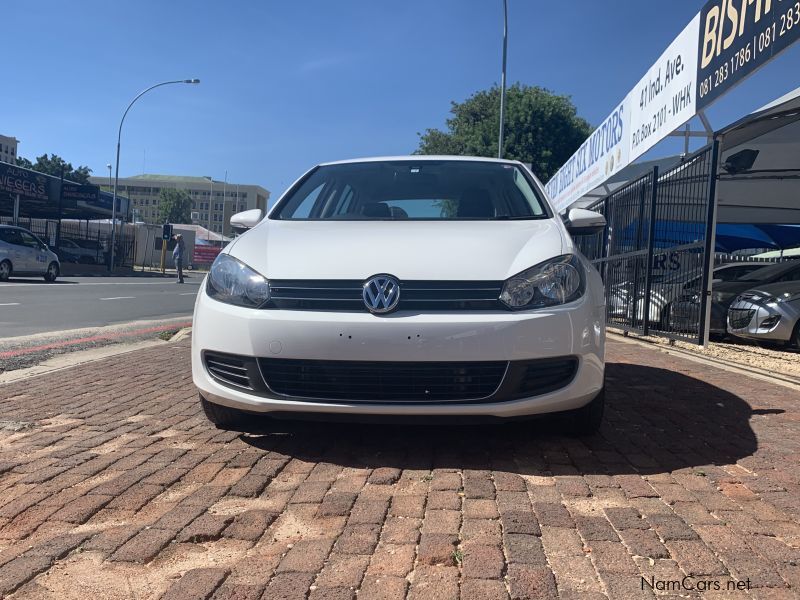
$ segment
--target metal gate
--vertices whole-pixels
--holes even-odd
[[[602,233],[591,236],[579,236],[576,241],[580,249],[598,268],[605,282],[607,321],[610,326],[647,335],[652,334],[704,344],[707,315],[709,276],[713,259],[715,194],[716,178],[709,175],[717,172],[718,142],[714,142],[684,159],[680,164],[661,174],[657,167],[587,208],[603,213],[608,224]]]

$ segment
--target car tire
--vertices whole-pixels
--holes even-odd
[[[566,419],[567,430],[569,434],[577,436],[585,436],[594,434],[599,430],[603,418],[605,402],[605,388],[604,387],[593,400],[583,407],[569,412],[565,415]]]
[[[789,342],[789,346],[793,346],[797,349],[800,349],[800,319],[796,324]]]
[[[207,401],[203,396],[199,396],[202,408],[208,420],[219,429],[241,431],[243,426],[249,421],[253,421],[253,417],[242,411],[234,409]]]
[[[54,282],[57,278],[59,274],[59,267],[56,262],[52,262],[48,265],[48,269],[44,275],[44,280],[47,282]]]
[[[10,277],[13,270],[11,263],[7,260],[3,260],[0,264],[0,281],[7,281]]]

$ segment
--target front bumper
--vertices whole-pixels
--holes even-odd
[[[730,334],[744,338],[758,340],[787,342],[791,340],[792,334],[798,318],[796,311],[789,303],[771,305],[752,302],[744,300],[733,302],[729,310],[729,315],[739,311],[752,311],[752,316],[745,327],[735,327],[729,317],[727,323],[727,330]],[[768,326],[764,326],[766,321]]]
[[[603,388],[605,328],[603,306],[592,306],[589,294],[569,305],[552,309],[523,312],[488,311],[425,313],[399,312],[384,316],[361,313],[247,309],[221,303],[200,292],[195,307],[192,342],[192,370],[194,383],[207,401],[242,410],[263,413],[331,413],[373,415],[415,415],[515,417],[563,411],[581,407],[591,401]],[[453,401],[419,404],[382,402],[379,397],[373,402],[341,400],[313,402],[266,392],[257,394],[223,385],[209,374],[203,361],[205,351],[264,358],[305,359],[335,361],[439,362],[458,361],[517,361],[573,356],[579,360],[575,376],[567,386],[555,391],[519,399],[482,403]]]

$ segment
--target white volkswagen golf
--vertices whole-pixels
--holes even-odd
[[[564,411],[575,433],[590,433],[600,426],[604,403],[604,294],[599,274],[578,251],[568,232],[597,232],[606,224],[601,214],[575,209],[564,222],[548,203],[542,185],[520,162],[479,158],[414,156],[368,159],[322,164],[310,170],[287,190],[264,219],[258,209],[233,216],[232,224],[251,229],[236,239],[216,259],[196,301],[192,342],[192,370],[206,416],[220,428],[247,430],[255,412],[272,416],[332,418],[334,414],[392,417],[472,417],[506,419]]]

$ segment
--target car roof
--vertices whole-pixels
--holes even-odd
[[[319,166],[373,162],[407,161],[414,162],[439,161],[445,160],[452,161],[477,162],[487,162],[505,164],[522,165],[520,161],[486,157],[447,155],[401,155],[397,156],[383,156],[358,158],[320,163]]]

